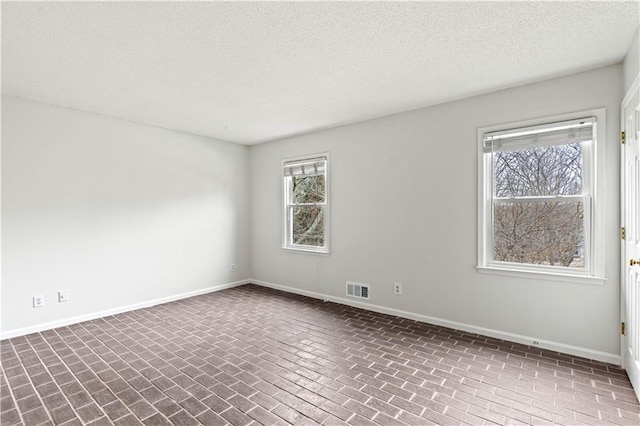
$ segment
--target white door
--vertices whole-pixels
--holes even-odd
[[[637,395],[640,400],[640,87],[640,74],[622,103],[622,118],[621,129],[624,133],[624,144],[621,149],[622,153],[621,169],[622,201],[621,211],[624,234],[622,252],[623,258],[621,296],[621,315],[625,330],[621,340],[622,350],[622,361]]]

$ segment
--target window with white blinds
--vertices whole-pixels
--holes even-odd
[[[604,110],[593,110],[591,114],[563,120],[554,120],[529,126],[505,125],[497,129],[479,129],[480,154],[479,171],[480,184],[479,203],[479,268],[504,269],[581,276],[600,276],[600,250],[595,244],[601,233],[596,218],[600,214],[597,202],[596,144],[598,139],[598,126],[604,115]]]
[[[329,223],[328,198],[328,154],[287,160],[283,160],[284,221],[283,248],[320,253],[328,253],[328,227]]]

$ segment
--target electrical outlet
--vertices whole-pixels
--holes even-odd
[[[394,294],[397,295],[402,295],[402,284],[400,283],[394,283],[394,288],[393,286]]]
[[[69,301],[69,292],[66,290],[62,290],[58,292],[58,299],[59,303],[65,302]]]
[[[33,296],[33,308],[37,308],[45,306],[44,305],[44,296],[40,295],[36,296]]]
[[[232,272],[236,271],[236,266],[235,264],[231,264],[231,270]]]

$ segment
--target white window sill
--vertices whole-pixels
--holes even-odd
[[[282,249],[286,251],[294,253],[307,254],[317,255],[324,256],[329,256],[330,252],[326,249],[319,249],[303,247],[293,247],[283,246]]]
[[[606,282],[607,278],[603,277],[596,277],[587,275],[573,274],[568,274],[555,272],[541,271],[535,271],[519,269],[490,266],[477,266],[476,268],[479,273],[490,274],[540,280],[565,282],[579,284],[597,285],[602,286]]]

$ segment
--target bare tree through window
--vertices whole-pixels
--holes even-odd
[[[584,268],[584,202],[574,198],[570,200],[549,200],[550,197],[575,196],[582,194],[583,178],[583,155],[581,143],[567,144],[499,152],[494,153],[494,182],[493,227],[494,259],[500,261],[580,268]]]
[[[315,205],[299,205],[293,208],[293,243],[297,245],[320,246],[324,246],[324,207]],[[313,175],[315,176],[293,177],[293,198],[296,204],[306,204],[323,203],[325,200],[325,175]]]

